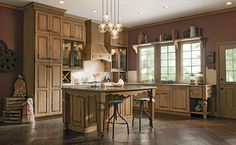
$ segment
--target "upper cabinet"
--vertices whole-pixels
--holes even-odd
[[[127,47],[128,45],[128,33],[126,29],[125,29],[119,33],[119,38],[117,39],[113,39],[110,37],[110,33],[109,32],[105,33],[105,44],[108,46],[118,46]]]
[[[77,18],[76,16],[66,15],[63,20],[63,24],[62,33],[63,39],[79,41],[85,41],[85,25],[84,20],[80,19],[82,18]]]
[[[54,35],[61,35],[62,27],[62,16],[55,14],[50,13],[42,11],[36,11],[36,32],[46,33],[50,33]]]
[[[116,45],[127,46],[128,44],[128,32],[126,30],[122,30],[124,31],[120,32],[119,37],[118,39],[111,39],[111,45]]]
[[[111,52],[112,56],[112,71],[126,71],[127,67],[127,49],[124,47],[116,47],[112,46]]]

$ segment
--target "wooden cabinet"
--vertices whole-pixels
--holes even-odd
[[[84,47],[84,43],[82,42],[72,41],[68,40],[64,40],[63,47],[63,67],[66,68],[82,68],[83,66],[83,52],[82,54]]]
[[[84,38],[85,32],[85,25],[84,21],[80,19],[75,17],[75,16],[68,15],[64,17],[63,24],[63,38],[68,40],[83,41],[84,41],[85,37]]]
[[[120,32],[119,37],[118,39],[111,39],[110,37],[110,42],[111,40],[110,44],[112,45],[115,45],[128,46],[128,32],[125,30],[124,30]]]
[[[203,115],[203,118],[206,119],[208,114],[214,112],[215,110],[215,101],[214,99],[216,94],[215,93],[215,85],[189,85],[185,84],[187,85],[159,85],[157,86],[156,97],[155,109],[160,112],[170,113],[175,114],[181,114],[190,116],[192,114],[199,114]]]
[[[117,39],[112,39],[110,36],[110,32],[106,32],[105,35],[105,45],[110,46],[120,46],[127,47],[128,45],[128,33],[127,28],[123,28],[125,29],[123,30],[119,33],[119,38]]]
[[[155,106],[155,109],[162,110],[170,110],[170,103],[171,91],[171,87],[167,86],[158,86],[156,92],[156,99],[157,97],[156,101],[157,99],[156,103],[157,102]]]
[[[189,112],[189,87],[187,86],[172,86],[172,90],[171,105],[171,110],[179,112],[187,112],[185,113]]]
[[[40,63],[36,64],[36,72],[35,70],[36,82],[37,82],[35,86],[36,86],[37,98],[35,101],[35,106],[37,106],[37,108],[35,108],[35,113],[38,117],[42,116],[49,115],[61,114],[62,112],[61,101],[62,103],[61,88],[61,65],[59,64],[52,64],[54,65],[47,63]]]
[[[49,12],[40,11],[36,11],[36,32],[45,33],[49,33],[55,35],[61,35],[62,25],[62,17],[61,15],[53,14]]]
[[[35,115],[36,117],[40,117],[53,115],[57,115],[62,113],[62,94],[61,90],[62,72],[62,43],[61,39],[62,25],[62,17],[64,14],[65,10],[44,5],[37,3],[32,3],[24,7],[24,49],[23,53],[24,57],[23,72],[27,85],[27,89],[28,97],[32,97],[34,99]]]
[[[127,67],[127,49],[124,47],[112,47],[111,51],[112,57],[112,71],[126,71]]]
[[[215,86],[191,86],[190,89],[190,113],[193,114],[199,114],[203,115],[203,118],[206,119],[208,114],[215,111],[215,107],[214,109],[215,104],[214,100],[215,90]]]
[[[61,63],[61,55],[62,51],[61,46],[61,37],[59,36],[48,35],[43,33],[39,33],[37,34],[36,35],[36,62],[46,62],[50,60],[52,62],[56,62]]]

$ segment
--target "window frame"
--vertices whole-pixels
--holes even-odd
[[[201,66],[200,70],[203,74],[204,78],[204,84],[206,83],[206,79],[205,77],[206,75],[205,70],[206,72],[205,59],[206,55],[205,52],[206,38],[198,37],[194,38],[188,38],[175,40],[156,42],[146,44],[136,45],[133,46],[137,53],[137,82],[142,83],[146,83],[140,80],[140,67],[139,60],[140,52],[139,54],[140,48],[153,46],[154,48],[154,62],[155,60],[154,67],[154,78],[155,78],[153,83],[163,84],[164,83],[177,83],[188,84],[191,82],[183,80],[183,76],[182,72],[183,68],[182,63],[182,48],[183,44],[196,43],[200,43],[201,46],[200,51],[200,59]],[[161,50],[161,46],[165,46],[168,45],[175,45],[175,49],[176,63],[176,81],[174,82],[165,81],[161,81]]]
[[[159,60],[158,58],[159,62],[158,61],[159,65],[159,69],[160,67],[159,76],[159,82],[164,83],[169,81],[171,80],[161,80],[161,73],[162,75],[161,70],[161,47],[165,46],[169,47],[170,46],[174,46],[175,48],[175,75],[176,79],[171,81],[176,82],[177,82],[177,48],[175,44],[173,43],[165,43],[167,44],[163,44],[159,45],[158,50],[159,48],[159,55],[158,53],[159,57]],[[167,56],[169,54],[167,51]],[[167,59],[167,63],[168,61],[170,59]]]
[[[156,74],[157,70],[156,67],[157,69],[156,64],[156,56],[157,58],[156,54],[156,50],[155,46],[150,44],[151,45],[147,45],[138,47],[137,52],[138,52],[137,55],[137,65],[138,63],[137,68],[137,79],[139,83],[155,83],[156,81]],[[142,81],[140,77],[140,70],[141,72],[140,67],[140,51],[143,47],[144,49],[146,47],[153,47],[154,49],[154,78],[153,82],[150,82]]]

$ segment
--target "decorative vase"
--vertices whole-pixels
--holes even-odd
[[[190,38],[198,36],[196,34],[196,26],[190,26]]]

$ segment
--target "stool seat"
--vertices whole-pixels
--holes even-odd
[[[147,98],[134,98],[133,100],[138,102],[142,102],[149,101],[151,99]]]
[[[112,100],[107,102],[109,104],[119,104],[124,102],[124,100]]]
[[[141,102],[150,101],[150,98],[144,97],[146,98],[134,98],[133,100],[137,102]],[[156,99],[152,98],[152,102],[155,102],[155,100]]]

